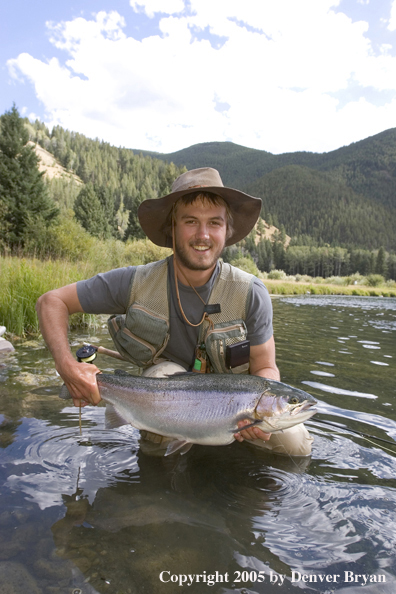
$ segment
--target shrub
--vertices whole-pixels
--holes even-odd
[[[285,272],[283,270],[279,270],[275,269],[268,273],[268,279],[275,280],[285,280],[287,276]]]
[[[372,287],[376,287],[385,283],[385,280],[383,276],[378,274],[371,274],[366,277],[366,283],[367,285]]]
[[[231,265],[232,265],[244,271],[254,275],[258,276],[259,272],[257,267],[253,260],[250,258],[246,257],[242,257],[231,261]]]

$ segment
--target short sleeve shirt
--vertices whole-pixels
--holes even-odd
[[[130,284],[137,268],[132,266],[112,270],[108,272],[99,274],[87,280],[77,282],[77,291],[79,300],[84,312],[95,314],[125,314],[128,306]],[[179,364],[188,369],[193,365],[200,327],[192,327],[185,322],[177,302],[174,280],[173,259],[169,259],[170,264],[168,268],[168,281],[170,289],[170,338],[163,356]],[[273,333],[272,320],[272,306],[270,297],[265,286],[259,279],[255,278],[253,284],[245,322],[247,329],[247,338],[252,346],[263,344],[271,338]],[[217,265],[210,279],[205,285],[195,288],[201,299],[197,295],[191,287],[178,282],[180,298],[184,313],[192,324],[198,324],[202,318],[204,310],[204,305],[208,300],[215,280],[219,272],[219,265]]]

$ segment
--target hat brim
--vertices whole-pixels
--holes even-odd
[[[187,194],[194,192],[209,192],[221,197],[227,202],[233,217],[233,232],[226,242],[226,246],[233,245],[247,236],[253,228],[259,216],[261,210],[262,202],[260,198],[253,197],[238,190],[230,188],[218,186],[206,187],[192,188],[171,193],[163,197],[156,199],[151,199],[143,201],[139,207],[138,212],[139,221],[143,230],[147,236],[154,244],[164,247],[171,247],[172,243],[171,239],[163,230],[164,224],[171,211],[173,205],[178,199]]]

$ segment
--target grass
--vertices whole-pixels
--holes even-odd
[[[393,288],[385,284],[381,286],[374,287],[362,284],[347,286],[349,285],[326,284],[326,280],[319,284],[310,282],[301,282],[281,280],[262,279],[270,294],[275,295],[300,295],[304,294],[321,295],[381,296],[386,297],[396,297],[396,287]]]
[[[38,297],[47,291],[88,278],[98,273],[118,267],[143,264],[160,259],[168,255],[171,251],[156,246],[147,240],[133,241],[125,243],[114,240],[108,241],[97,241],[91,245],[84,255],[79,261],[71,261],[62,259],[50,260],[41,260],[36,258],[0,256],[0,325],[5,326],[9,334],[19,336],[36,335],[40,332],[35,307]],[[85,314],[77,314],[71,317],[71,326],[93,325],[96,318]]]
[[[171,252],[167,249],[158,247],[147,240],[137,240],[124,243],[116,240],[101,241],[97,240],[86,245],[85,252],[80,252],[79,260],[73,259],[40,260],[36,258],[0,256],[0,325],[6,326],[8,333],[15,336],[38,335],[39,329],[35,305],[39,296],[48,291],[92,276],[97,273],[123,266],[143,264],[163,258]],[[350,295],[396,297],[396,283],[390,280],[374,287],[364,283],[373,279],[355,276],[347,279],[337,277],[330,279],[288,277],[283,273],[281,279],[272,279],[260,272],[260,276],[272,295],[296,295],[301,294],[324,295]],[[94,325],[96,317],[84,314],[77,314],[71,318],[71,326]]]

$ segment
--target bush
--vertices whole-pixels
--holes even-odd
[[[246,257],[242,257],[231,261],[231,265],[232,265],[248,273],[258,276],[259,272],[257,267],[253,260],[250,258]]]
[[[268,273],[268,279],[275,280],[285,280],[287,276],[285,272],[283,270],[279,270],[275,269]]]
[[[383,276],[378,274],[371,274],[366,277],[366,283],[367,285],[372,287],[376,287],[385,283],[385,280]]]

